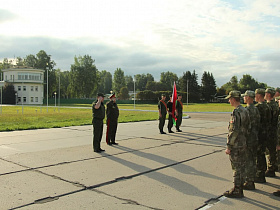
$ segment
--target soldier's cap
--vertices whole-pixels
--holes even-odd
[[[255,96],[255,92],[250,90],[248,90],[243,94],[241,94],[242,97],[247,96],[251,97],[252,98],[256,97]]]
[[[160,96],[167,97],[165,96],[167,95],[163,94]]]
[[[182,96],[182,94],[178,94],[177,96],[180,97],[178,96]]]
[[[278,86],[275,90],[275,91],[280,93],[280,88]]]
[[[235,91],[230,91],[229,95],[226,97],[225,98],[225,99],[234,98],[240,98],[241,96],[241,95],[240,91],[239,91],[233,90]]]
[[[275,89],[271,88],[267,88],[265,91],[265,93],[270,93],[273,97],[275,94]]]
[[[172,97],[172,95],[169,95],[169,97]]]
[[[97,96],[97,97],[101,97],[99,96],[104,97],[106,96],[102,93],[98,93]]]
[[[264,96],[265,94],[265,89],[261,88],[259,88],[255,90],[255,94],[260,94]]]
[[[110,90],[111,95],[109,97],[110,99],[114,97],[116,97],[115,92],[111,91]]]

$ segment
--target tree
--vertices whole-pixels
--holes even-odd
[[[148,82],[145,89],[147,90],[154,91],[164,91],[168,90],[168,86],[165,84],[161,82],[149,81]]]
[[[154,81],[154,77],[151,74],[147,73],[149,74],[144,75],[146,74],[136,74],[135,77],[136,89],[141,91],[145,90],[146,86],[149,81]]]
[[[129,99],[129,93],[127,87],[122,87],[120,90],[120,94],[119,92],[118,98],[122,100],[126,100]]]
[[[176,83],[178,82],[178,78],[177,75],[171,72],[167,71],[168,72],[163,72],[161,73],[160,82],[164,84],[168,87],[169,90],[172,90],[173,88],[174,81]]]
[[[97,68],[94,64],[95,61],[88,55],[83,55],[85,56],[74,57],[74,64],[71,65],[70,78],[71,93],[76,97],[83,98],[83,97],[88,98],[93,97],[97,94],[98,80]]]
[[[117,94],[118,95],[119,95],[121,88],[126,86],[124,74],[124,72],[121,68],[117,68],[114,73],[113,85],[113,89]]]
[[[99,77],[100,79],[98,92],[104,93],[107,94],[105,93],[110,93],[110,92],[112,89],[112,74],[109,72],[105,70],[104,70],[99,73],[100,76]]]
[[[16,61],[16,65],[19,66],[23,66],[24,65],[24,61],[21,57],[17,57]]]
[[[253,90],[253,91],[259,87],[259,85],[257,81],[255,81],[254,77],[253,79],[251,75],[246,74],[240,79],[239,84],[239,90],[243,93],[247,90]]]
[[[3,96],[2,101],[3,99],[3,104],[15,104],[16,102],[15,94],[16,92],[13,85],[11,84],[9,84],[5,86],[3,90]]]
[[[210,102],[213,98],[216,93],[216,83],[212,73],[206,72],[204,70],[204,72],[201,79],[201,91],[202,97],[205,101]]]
[[[131,76],[125,76],[125,81],[129,92],[130,91],[134,91],[134,84],[133,77]]]
[[[188,96],[190,102],[199,102],[200,98],[200,88],[197,81],[198,80],[197,75],[194,70],[192,74],[190,71],[185,72],[181,78],[179,83],[180,85],[181,91],[186,92],[187,92]]]
[[[30,54],[31,55],[27,55],[24,59],[23,64],[26,66],[31,67],[35,67],[37,63],[37,59],[34,55]]]

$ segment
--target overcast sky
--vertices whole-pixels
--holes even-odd
[[[57,64],[56,68],[63,70],[69,70],[74,61],[74,56],[84,55],[88,54],[93,58],[98,69],[110,71],[112,75],[117,68],[121,68],[128,75],[151,73],[157,81],[161,78],[159,73],[169,71],[176,73],[178,77],[182,76],[183,72],[196,70],[199,77],[199,84],[203,71],[212,72],[219,87],[229,81],[231,77],[235,75],[240,79],[243,74],[249,74],[260,82],[266,82],[269,86],[280,87],[280,0],[156,0],[50,0],[46,1],[30,0],[10,0],[0,4],[0,61],[4,58],[24,57],[30,54],[36,54],[41,50],[45,50]]]

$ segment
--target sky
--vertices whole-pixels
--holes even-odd
[[[0,62],[4,58],[24,57],[30,54],[36,55],[40,50],[46,51],[56,63],[55,69],[70,70],[76,56],[90,55],[94,60],[98,70],[107,70],[113,74],[117,68],[121,68],[126,75],[144,74],[151,73],[158,82],[160,78],[160,73],[169,71],[175,73],[180,77],[187,71],[196,71],[200,84],[203,71],[212,72],[218,87],[229,81],[232,76],[237,76],[239,81],[244,74],[249,74],[258,81],[273,87],[280,87],[280,0],[175,0],[78,0],[50,0],[46,1],[30,0],[9,0],[5,4],[1,3],[0,8]]]

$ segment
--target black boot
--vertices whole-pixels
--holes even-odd
[[[246,190],[255,190],[255,185],[253,181],[246,181],[243,186],[243,189]]]
[[[241,186],[236,186],[235,184],[234,188],[233,188],[230,190],[225,192],[223,195],[230,198],[240,198],[244,197],[243,191],[243,187]]]

